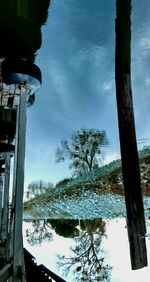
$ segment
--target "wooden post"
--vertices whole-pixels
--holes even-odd
[[[5,282],[9,280],[8,279],[12,276],[12,270],[13,268],[11,264],[8,264],[4,266],[0,271],[0,280],[1,282]]]
[[[130,17],[131,9],[131,0],[116,0],[116,49],[115,60],[116,66],[115,70],[116,88],[116,93],[118,112],[118,117],[120,140],[122,163],[122,168],[124,185],[127,217],[127,223],[132,269],[138,269],[147,266],[147,257],[145,239],[146,228],[145,223],[143,201],[140,179],[140,172],[138,155],[136,138],[134,117],[132,96],[131,79],[131,72],[130,68],[131,60],[131,21]]]
[[[15,282],[22,282],[26,281],[25,277],[24,260],[23,242],[22,231],[22,223],[23,201],[24,179],[24,171],[25,149],[26,126],[26,100],[27,96],[26,92],[24,92],[20,94],[20,101],[17,112],[17,120],[16,133],[15,154],[14,171],[13,194],[13,204],[12,208],[14,212],[13,227],[13,277],[12,281]]]

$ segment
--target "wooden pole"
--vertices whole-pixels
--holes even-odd
[[[132,96],[131,79],[131,21],[130,17],[131,9],[131,0],[116,0],[116,46],[115,61],[116,65],[115,69],[116,91],[118,114],[119,131],[122,162],[122,168],[124,185],[127,217],[127,223],[132,269],[138,269],[147,266],[147,257],[145,239],[144,237],[146,232],[144,213],[143,200],[141,188],[139,163],[137,147],[135,127]]]

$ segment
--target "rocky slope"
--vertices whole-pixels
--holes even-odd
[[[38,196],[24,203],[24,218],[69,218],[97,218],[101,217],[104,218],[125,217],[126,212],[121,170],[121,161],[117,160],[105,166],[100,168],[96,171],[71,180],[63,181],[53,189],[50,190],[46,193]],[[145,214],[147,219],[150,218],[150,149],[148,146],[139,152],[141,173],[141,180],[144,199]]]

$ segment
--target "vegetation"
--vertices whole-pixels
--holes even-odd
[[[54,185],[50,182],[45,182],[41,180],[39,181],[33,181],[28,185],[27,192],[26,196],[28,200],[40,195],[45,193],[49,191],[50,189],[54,188]]]
[[[87,220],[68,220],[49,220],[51,219],[43,220],[34,220],[32,223],[32,228],[26,230],[26,236],[28,241],[30,245],[40,244],[45,241],[49,241],[53,239],[53,234],[52,230],[54,230],[57,234],[66,238],[73,238],[75,244],[71,248],[71,255],[68,257],[61,255],[57,255],[57,263],[59,268],[61,268],[65,276],[69,273],[71,269],[74,271],[74,275],[75,281],[89,281],[93,282],[98,281],[110,281],[110,276],[112,267],[106,264],[105,263],[105,256],[101,246],[102,239],[107,236],[105,235],[106,229],[106,223],[101,219]]]
[[[50,224],[48,220],[33,220],[32,223],[32,229],[26,229],[26,236],[28,243],[32,246],[36,245],[40,245],[42,242],[47,241],[51,241],[52,239],[53,234],[52,233],[52,229]]]
[[[105,235],[105,222],[100,219],[94,220],[81,220],[80,228],[80,232],[79,236],[74,238],[75,246],[71,247],[72,255],[68,257],[58,255],[58,265],[62,270],[66,277],[72,268],[74,272],[74,281],[89,281],[93,282],[98,281],[110,281],[111,266],[105,264],[105,258],[103,252],[101,248],[101,244],[102,240]]]
[[[60,188],[68,186],[67,185],[67,183],[68,185],[71,180],[70,178],[66,178],[60,181],[56,184],[56,188]]]
[[[35,195],[35,197],[24,203],[24,211],[31,211],[32,207],[33,207],[38,203],[39,205],[43,203],[49,203],[55,201],[61,201],[62,199],[69,200],[82,197],[84,192],[88,192],[89,191],[98,195],[102,195],[110,193],[120,195],[124,195],[123,183],[121,165],[121,160],[117,159],[119,160],[114,161],[109,164],[99,168],[97,170],[83,174],[82,176],[71,179],[67,179],[63,180],[57,184],[54,189],[49,189],[42,194]],[[141,181],[143,190],[145,195],[150,195],[150,147],[146,146],[141,150],[139,152],[139,156],[141,172]]]
[[[78,227],[79,223],[79,220],[74,220],[56,219],[58,220],[50,219],[37,219],[32,221],[32,228],[26,230],[26,238],[30,245],[41,245],[43,242],[52,240],[53,239],[53,235],[52,230],[54,230],[55,231],[57,235],[67,238],[73,238],[77,236],[79,236],[79,231]]]
[[[71,141],[69,143],[66,139],[61,141],[61,146],[57,147],[56,154],[56,162],[64,161],[67,158],[71,161],[70,166],[74,171],[75,176],[76,175],[81,175],[87,172],[89,172],[93,171],[99,167],[100,165],[100,158],[102,153],[101,148],[107,144],[108,144],[108,142],[105,131],[101,131],[97,129],[81,129],[81,130],[74,133],[71,137]]]
[[[59,236],[62,236],[66,238],[73,238],[79,235],[79,231],[78,227],[79,221],[74,219],[70,220],[63,219],[57,220],[59,219],[53,219],[49,221],[51,222],[50,223],[52,227]]]

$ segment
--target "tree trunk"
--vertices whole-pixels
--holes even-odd
[[[147,266],[147,257],[145,239],[146,228],[145,223],[143,201],[141,187],[139,162],[138,155],[134,119],[131,82],[131,34],[131,21],[130,17],[131,9],[131,0],[121,1],[123,0],[118,0],[116,3],[117,14],[116,19],[116,49],[115,60],[116,66],[115,70],[116,88],[116,93],[118,112],[118,117],[120,140],[122,163],[122,168],[124,185],[127,217],[127,224],[129,240],[132,269],[138,269]]]

